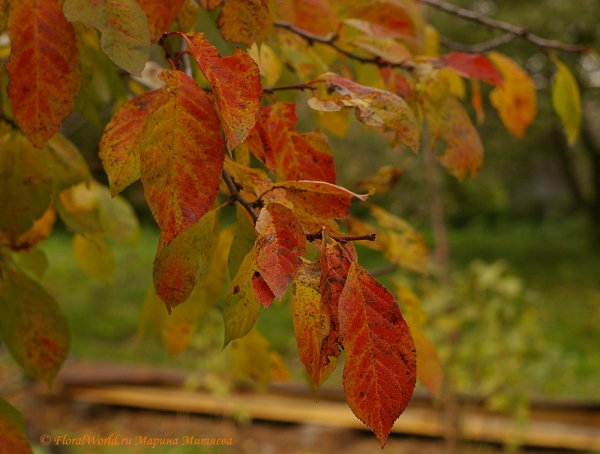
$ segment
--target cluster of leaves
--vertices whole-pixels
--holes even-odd
[[[295,104],[277,100],[277,90],[310,89],[310,104],[322,129],[341,137],[347,131],[351,108],[360,122],[381,132],[395,149],[418,152],[421,134],[430,134],[433,152],[438,142],[446,144],[437,161],[457,178],[476,174],[483,162],[483,145],[460,99],[464,96],[464,78],[471,80],[472,105],[483,122],[479,81],[495,86],[489,98],[510,132],[520,138],[535,116],[535,91],[527,73],[502,53],[439,55],[437,32],[426,23],[419,0],[325,2],[321,1],[199,1],[204,9],[222,8],[218,21],[224,39],[247,46],[224,58],[203,33],[193,32],[198,6],[194,0],[7,0],[0,2],[0,25],[10,37],[10,53],[3,76],[8,93],[2,100],[3,123],[0,132],[1,209],[0,232],[0,333],[9,350],[27,373],[50,383],[68,352],[68,330],[58,306],[36,281],[43,269],[43,258],[35,246],[49,235],[57,214],[74,234],[74,253],[86,271],[102,279],[109,279],[112,265],[109,242],[127,243],[136,240],[137,221],[118,193],[140,178],[148,205],[161,231],[148,301],[160,299],[173,314],[161,329],[172,353],[185,349],[201,317],[217,306],[221,290],[230,278],[222,309],[225,326],[224,346],[237,339],[250,339],[244,349],[263,351],[265,342],[252,328],[260,310],[289,291],[299,354],[310,376],[319,387],[335,367],[342,348],[346,352],[343,379],[348,403],[357,417],[373,430],[383,447],[393,424],[410,400],[417,376],[415,344],[425,352],[433,350],[420,329],[418,317],[412,317],[413,338],[393,294],[359,265],[352,241],[365,240],[393,265],[421,272],[426,271],[427,253],[423,237],[402,219],[369,204],[374,225],[350,217],[351,201],[368,199],[336,184],[335,167],[325,134],[320,129],[302,134],[296,128]],[[79,151],[57,131],[74,109],[96,123],[108,99],[118,103],[100,143],[100,156],[110,184],[110,190],[92,179]],[[575,140],[580,120],[579,96],[568,69],[554,56],[558,68],[553,99],[571,142]],[[168,68],[159,73],[160,88],[148,91],[122,72],[139,76],[150,56],[152,42],[164,47]],[[418,373],[433,392],[438,392],[441,374],[432,351]],[[387,190],[400,175],[398,169],[386,169],[362,182]],[[229,229],[220,228],[219,211],[230,205],[237,205],[237,224]]]

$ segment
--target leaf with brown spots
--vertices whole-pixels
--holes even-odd
[[[148,27],[153,41],[158,41],[161,37],[163,33],[168,31],[171,25],[175,20],[185,1],[186,0],[136,0],[146,15],[148,22]]]
[[[344,287],[339,300],[339,312],[340,332],[345,353],[345,362],[343,375],[344,391],[350,407],[356,416],[374,432],[383,448],[394,423],[407,406],[414,391],[416,380],[416,360],[415,345],[408,327],[402,316],[398,304],[392,294],[356,263],[351,263]]]
[[[11,44],[11,52],[6,68],[9,75],[8,95],[15,118],[21,130],[28,137],[35,147],[40,148],[58,131],[63,122],[72,112],[74,100],[80,86],[80,73],[77,56],[77,42],[72,25],[66,20],[61,7],[61,2],[57,0],[21,0],[12,2],[8,24],[8,33]]]
[[[0,269],[0,311],[2,315],[0,319],[0,333],[5,344],[17,362],[28,375],[51,384],[67,356],[69,347],[69,334],[67,321],[54,300],[38,283],[32,280],[10,265],[1,264]]]
[[[207,96],[192,79],[183,72],[165,70],[158,76],[167,83],[169,96],[167,101],[161,105],[148,117],[142,143],[141,168],[141,177],[145,195],[149,206],[163,234],[163,244],[167,244],[188,227],[195,224],[206,213],[210,210],[217,196],[224,160],[224,145],[220,130],[219,117]]]
[[[250,47],[254,42],[262,43],[270,32],[271,26],[273,19],[269,10],[269,0],[227,0],[224,5],[218,20],[218,25],[221,29],[223,38],[228,41],[242,43]]]

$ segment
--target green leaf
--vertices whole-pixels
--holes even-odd
[[[130,73],[139,76],[150,56],[151,41],[146,14],[135,0],[65,0],[63,7],[64,14],[70,22],[80,21],[88,27],[96,28],[101,34],[101,48],[110,57],[113,62]]]
[[[568,141],[569,146],[573,146],[579,134],[582,118],[582,111],[580,91],[576,80],[568,67],[555,56],[551,54],[550,58],[556,65],[558,70],[552,88],[552,102],[554,110],[561,119]]]
[[[37,379],[45,381],[50,384],[62,365],[68,353],[69,345],[69,334],[67,321],[54,300],[38,283],[30,279],[14,268],[0,265],[0,311],[3,315],[0,319],[0,333],[4,342],[17,362],[27,374]]]
[[[20,412],[11,405],[4,399],[0,398],[0,417],[4,417],[16,427],[25,435],[25,423],[23,418]]]

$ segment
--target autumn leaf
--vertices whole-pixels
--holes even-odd
[[[24,435],[26,432],[25,422],[20,412],[11,405],[4,399],[0,398],[0,417],[4,417],[8,421],[15,427],[19,429]],[[0,441],[0,446],[6,446],[1,443]]]
[[[68,23],[63,14],[59,0],[20,0],[12,3],[8,24],[8,33],[11,43],[11,53],[5,68],[9,75],[8,95],[15,119],[21,130],[29,139],[35,147],[40,148],[58,131],[63,122],[72,112],[74,99],[79,89],[80,81],[80,74],[77,57],[77,43],[72,25]]]
[[[283,68],[283,64],[277,55],[271,47],[264,43],[259,46],[255,43],[248,50],[249,55],[255,60],[259,67],[261,77],[264,77],[265,86],[269,87],[274,86],[281,75]]]
[[[351,104],[350,100],[355,101],[357,119],[370,126],[384,126],[397,133],[399,141],[415,152],[419,150],[419,129],[414,116],[408,104],[400,97],[388,91],[377,89],[362,85],[332,73],[326,73],[310,83],[325,82],[328,92],[337,92],[342,98],[327,98],[328,105],[324,106],[312,97],[308,104],[314,109],[326,111],[331,110],[337,110]],[[337,109],[332,105],[338,105]]]
[[[5,344],[17,362],[28,375],[51,384],[67,356],[69,345],[69,333],[67,321],[54,300],[39,284],[26,276],[16,269],[2,264],[0,268],[0,308],[3,315],[0,319],[0,333]]]
[[[0,414],[0,452],[8,454],[34,454],[25,435],[18,427],[4,416]]]
[[[91,175],[86,161],[77,147],[62,134],[55,134],[47,143],[43,150],[50,155],[48,165],[52,172],[54,184],[54,192],[59,191],[80,183],[90,181]]]
[[[483,107],[481,91],[480,85],[477,79],[473,78],[471,80],[471,103],[476,113],[477,126],[481,126],[483,124],[485,117],[485,112]]]
[[[80,21],[87,27],[97,29],[101,34],[101,48],[115,64],[132,74],[139,76],[150,56],[151,38],[148,26],[148,18],[136,0],[99,0],[91,2],[87,0],[65,0],[63,7],[64,14],[70,22]]]
[[[493,85],[500,88],[503,86],[503,81],[496,67],[489,62],[485,57],[480,54],[471,54],[460,52],[452,52],[441,57],[440,60],[457,73],[462,76],[468,78],[472,77]]]
[[[361,35],[351,40],[352,44],[373,54],[393,64],[400,64],[409,60],[412,59],[412,55],[408,49],[402,44],[390,38],[378,38],[367,35]]]
[[[215,9],[220,6],[223,2],[223,0],[199,0],[201,6],[205,9],[209,11],[211,11]]]
[[[273,19],[270,12],[268,0],[229,0],[224,3],[217,23],[222,33],[224,39],[228,41],[242,43],[250,47],[254,43],[262,43],[269,33]]]
[[[262,305],[265,309],[269,308],[275,296],[273,292],[261,274],[256,271],[252,277],[252,286],[254,290],[255,295],[257,299]]]
[[[524,135],[527,129],[534,119],[537,113],[536,100],[536,93],[531,79],[527,72],[520,67],[511,59],[497,52],[489,52],[488,57],[496,66],[502,75],[504,83],[502,88],[495,88],[490,94],[490,100],[495,109],[497,110],[501,120],[510,133],[514,136],[521,139]]]
[[[236,219],[237,221],[234,228],[234,235],[228,258],[228,264],[229,276],[233,278],[237,273],[242,262],[246,256],[252,249],[256,241],[256,234],[254,227],[245,210],[241,205],[236,204]]]
[[[276,298],[280,301],[288,287],[294,279],[301,265],[300,257],[306,250],[306,238],[299,221],[292,211],[282,205],[274,203],[269,205],[262,210],[255,225],[257,237],[254,253],[256,266]]]
[[[253,327],[258,316],[261,304],[256,297],[252,283],[252,278],[256,269],[254,262],[254,249],[247,255],[242,262],[236,275],[232,280],[227,290],[223,305],[224,330],[225,332],[223,349],[233,340],[241,338],[247,334]]]
[[[188,227],[195,224],[203,215],[209,211],[217,195],[224,159],[224,146],[218,116],[207,96],[191,78],[181,71],[164,71],[158,76],[167,83],[169,94],[168,100],[154,111],[148,118],[142,143],[143,151],[141,157],[142,170],[141,175],[144,192],[150,208],[162,231],[164,244],[167,244]]]
[[[148,22],[147,26],[149,28],[152,40],[156,42],[160,39],[163,33],[168,31],[171,25],[175,20],[185,1],[186,0],[136,0],[146,15]]]
[[[141,146],[144,133],[144,126],[149,116],[159,107],[167,102],[170,96],[165,88],[146,92],[123,104],[115,113],[105,129],[99,145],[99,154],[108,177],[112,195],[115,196],[132,183],[141,177]]]
[[[340,21],[330,3],[324,0],[290,0],[283,3],[278,12],[278,18],[288,22],[310,33],[320,36],[325,36],[329,33],[337,30]]]
[[[78,265],[89,275],[103,282],[111,282],[116,267],[114,255],[104,236],[100,234],[84,236],[76,233],[73,237],[73,254]]]
[[[399,167],[388,166],[381,167],[374,175],[360,179],[356,184],[358,188],[369,191],[374,190],[376,194],[382,194],[390,191],[398,182],[403,173],[403,169]]]
[[[271,356],[269,350],[269,342],[256,329],[252,329],[248,334],[241,338],[233,341],[230,348],[231,366],[234,379],[239,383],[251,386],[255,391],[262,392],[266,391],[271,379]]]
[[[215,211],[209,211],[197,223],[185,229],[161,250],[154,261],[153,274],[154,285],[157,293],[165,303],[168,311],[184,301],[189,297],[195,286],[203,280],[208,270],[210,253],[215,223]]]
[[[31,250],[38,244],[45,240],[49,237],[56,220],[56,212],[53,205],[51,204],[40,218],[34,220],[32,227],[25,232],[17,236],[8,237],[0,230],[0,245],[4,245],[15,251],[21,252],[21,255]]]
[[[550,58],[555,64],[558,70],[552,86],[552,100],[553,108],[560,118],[564,128],[568,141],[569,146],[573,146],[579,134],[582,120],[582,116],[581,97],[578,84],[575,78],[567,66],[557,58],[554,54],[550,54]]]
[[[345,353],[345,362],[343,375],[344,391],[350,407],[356,416],[374,432],[383,448],[394,423],[407,406],[413,393],[416,381],[416,356],[414,343],[408,327],[392,294],[356,263],[351,263],[344,287],[339,299],[339,312],[340,332]]]
[[[228,149],[232,151],[235,146],[244,141],[255,124],[258,111],[262,97],[262,87],[258,65],[250,56],[239,48],[231,55],[227,57],[220,57],[217,49],[208,42],[203,33],[190,33],[181,35],[187,42],[189,50],[192,54],[196,62],[215,92],[218,100],[219,112],[223,121]]]

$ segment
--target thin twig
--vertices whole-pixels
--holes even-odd
[[[441,0],[421,0],[421,3],[464,19],[472,21],[491,28],[502,30],[508,33],[522,38],[534,44],[544,50],[551,49],[555,49],[567,52],[572,52],[585,53],[589,52],[589,48],[579,45],[572,45],[563,43],[559,41],[546,39],[532,33],[525,27],[516,26],[511,24],[486,17],[473,11],[461,8]]]
[[[267,88],[263,88],[263,93],[273,93],[274,91],[291,90],[314,90],[317,88],[313,85],[305,84],[297,84],[299,85],[294,85],[277,87]]]
[[[352,241],[358,241],[362,240],[371,241],[376,241],[376,234],[374,233],[364,235],[356,236],[337,236],[329,235],[329,237],[343,244]],[[314,233],[307,233],[305,238],[309,241],[313,241],[318,239],[322,239],[322,231]]]
[[[500,46],[506,44],[516,38],[516,35],[509,33],[505,33],[505,34],[495,38],[479,43],[473,45],[469,45],[452,41],[445,37],[440,36],[440,43],[448,49],[461,52],[476,53],[482,53],[491,50]]]
[[[243,206],[250,215],[255,223],[258,219],[258,215],[255,210],[253,204],[244,198],[241,194],[231,174],[224,168],[222,172],[222,177],[226,184],[230,192],[232,198]]]

